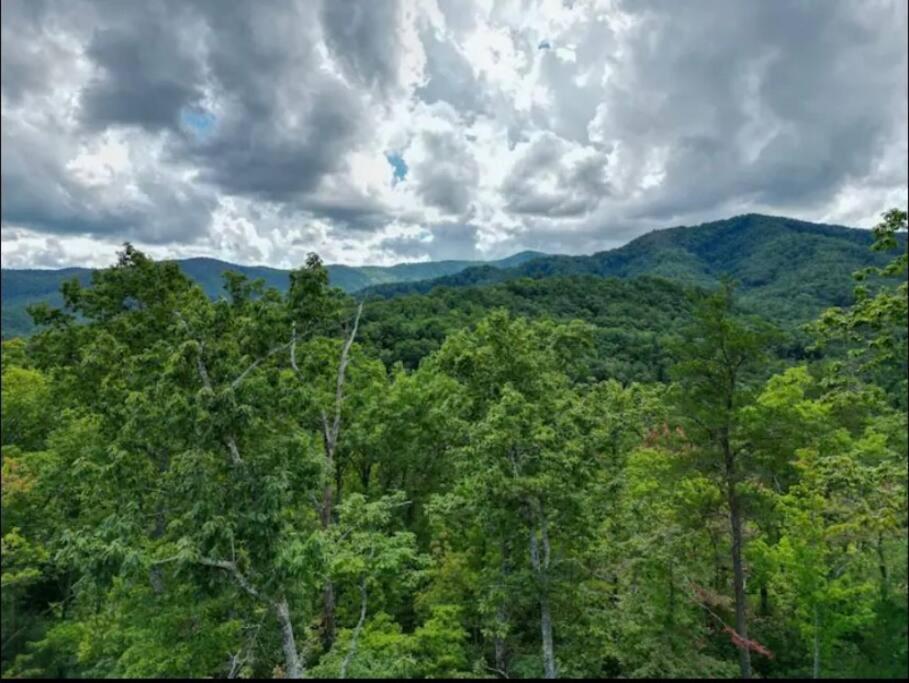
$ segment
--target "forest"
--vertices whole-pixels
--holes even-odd
[[[223,275],[223,296],[211,298],[173,262],[155,261],[127,243],[114,266],[62,284],[59,307],[37,303],[28,310],[38,331],[2,342],[2,673],[4,677],[380,678],[905,677],[909,674],[907,591],[907,401],[907,213],[891,208],[875,227],[866,265],[831,289],[852,293],[842,305],[819,310],[783,266],[770,300],[748,296],[761,274],[743,268],[718,284],[626,267],[611,255],[595,266],[529,261],[507,282],[462,271],[470,286],[351,294],[330,286],[327,268],[315,254],[291,274],[285,291],[230,271]]]

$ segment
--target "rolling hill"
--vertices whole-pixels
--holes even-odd
[[[26,311],[28,305],[42,301],[58,306],[62,303],[59,292],[61,283],[76,276],[83,284],[89,284],[92,268],[65,268],[57,270],[31,269],[3,269],[0,273],[0,290],[2,294],[2,332],[4,338],[28,334],[32,328],[31,320]],[[484,267],[499,268],[510,268],[544,255],[540,252],[524,251],[500,260],[487,262],[456,260],[396,264],[388,267],[327,265],[331,284],[347,292],[357,291],[371,285],[422,280],[453,274],[482,263]],[[178,261],[186,274],[201,285],[208,296],[215,297],[221,293],[223,284],[222,273],[228,270],[239,272],[252,279],[261,278],[267,285],[283,291],[287,287],[289,271],[262,266],[245,266],[209,258],[191,258]]]
[[[463,288],[506,282],[518,279],[581,276],[632,278],[640,276],[661,277],[688,285],[710,287],[726,275],[738,280],[744,304],[770,318],[785,323],[798,323],[813,318],[825,307],[846,305],[852,301],[852,273],[865,266],[883,264],[891,257],[869,250],[874,238],[871,231],[757,214],[748,214],[714,222],[652,231],[618,248],[585,256],[546,255],[528,250],[495,262],[447,261],[397,264],[391,267],[328,265],[330,283],[346,291],[385,298],[427,293],[438,288]],[[69,268],[58,270],[2,270],[2,326],[4,338],[29,333],[32,326],[25,307],[40,300],[60,305],[59,286],[65,279],[76,277],[88,284],[91,269]],[[288,282],[288,271],[261,266],[243,266],[205,257],[178,261],[185,272],[213,298],[221,292],[223,271],[234,270],[283,290]],[[905,234],[899,238],[905,249]]]
[[[869,265],[883,265],[891,256],[870,251],[873,240],[872,231],[756,214],[748,214],[692,227],[678,227],[652,231],[619,248],[586,256],[545,256],[505,269],[478,266],[432,280],[371,286],[363,292],[386,298],[407,294],[426,293],[438,287],[460,287],[482,285],[524,278],[536,279],[557,276],[589,275],[626,278],[645,275],[662,277],[683,283],[709,287],[726,274],[739,282],[744,301],[773,319],[792,322],[810,319],[825,307],[845,305],[852,301],[852,272]],[[904,234],[900,239],[905,249]]]

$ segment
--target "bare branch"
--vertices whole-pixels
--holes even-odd
[[[157,560],[153,560],[149,563],[154,566],[165,564],[183,559],[182,555],[175,555],[170,557]]]
[[[325,446],[327,457],[332,460],[334,448],[334,444],[328,422],[327,416],[324,410],[320,410],[323,434],[323,439]]]
[[[294,637],[291,617],[288,603],[285,597],[273,602],[261,594],[246,578],[238,568],[234,562],[207,558],[198,558],[197,562],[203,565],[221,569],[231,574],[241,588],[257,600],[267,603],[274,609],[282,631],[282,649],[284,650],[287,676],[294,679],[303,677],[304,670],[299,658]]]
[[[364,302],[361,301],[357,309],[353,327],[350,334],[343,347],[339,365],[336,387],[335,408],[334,420],[332,426],[331,437],[332,451],[335,446],[340,429],[341,413],[341,406],[343,399],[343,387],[347,366],[349,362],[349,352],[355,338],[358,328],[359,321],[361,316]]]
[[[302,377],[302,373],[297,364],[296,357],[296,343],[297,339],[296,326],[296,322],[293,322],[292,327],[292,331],[290,355],[291,365],[294,370],[298,375]]]
[[[235,679],[240,675],[242,666],[246,663],[253,659],[254,650],[262,624],[262,619],[254,628],[249,626],[248,630],[252,629],[252,634],[247,638],[247,642],[235,654],[230,657],[230,668],[227,679]],[[241,657],[244,653],[245,649],[245,656]]]
[[[508,456],[510,460],[512,466],[513,474],[514,479],[518,479],[520,475],[517,462],[515,449],[512,445],[508,450]]]
[[[487,665],[486,664],[485,668],[500,675],[502,677],[506,679],[508,679],[509,678],[508,673],[500,669]]]
[[[204,348],[204,342],[200,340],[196,339],[199,349],[195,359],[196,367],[204,388],[210,391],[214,391],[208,371],[202,357],[202,353]],[[233,436],[227,436],[226,443],[231,455],[232,462],[235,466],[243,463],[235,440]],[[193,334],[186,320],[179,311],[174,311],[175,316],[185,329],[191,334]],[[258,361],[245,371],[241,375],[235,382],[235,384],[242,380],[243,376],[258,364]]]
[[[230,660],[230,667],[227,675],[227,679],[236,679],[242,666],[245,662],[247,658],[241,658],[242,649],[235,654],[231,655]]]
[[[204,387],[209,390],[213,391],[212,385],[210,379],[207,369],[202,358],[202,343],[199,341],[199,352],[196,356],[196,366]]]
[[[360,584],[361,604],[360,617],[353,633],[351,646],[349,651],[342,663],[339,678],[344,679],[346,676],[347,669],[357,650],[358,640],[365,621],[367,605],[366,577],[362,576]]]
[[[221,569],[231,574],[234,578],[240,587],[257,600],[266,601],[266,599],[259,593],[239,570],[234,562],[223,560],[216,560],[208,558],[199,558],[197,562],[203,565]]]
[[[230,387],[233,391],[237,389],[249,373],[253,371],[257,367],[264,361],[273,355],[293,344],[293,339],[292,341],[275,347],[269,351],[263,356],[256,360],[250,365],[231,383]]]
[[[242,460],[235,440],[233,436],[228,436],[226,440],[227,445],[230,452],[233,464],[236,465],[242,464]]]
[[[540,510],[540,518],[541,538],[543,549],[543,566],[544,570],[548,570],[550,566],[550,546],[546,520],[541,508]]]
[[[299,657],[296,646],[289,606],[286,599],[282,598],[273,605],[281,627],[282,633],[282,648],[285,654],[286,674],[287,678],[294,679],[299,679],[304,677],[304,669]]]

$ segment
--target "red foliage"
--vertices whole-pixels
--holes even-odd
[[[668,423],[664,422],[660,427],[654,428],[649,431],[645,438],[645,446],[652,447],[658,444],[662,445],[669,440],[670,434]]]
[[[704,605],[716,608],[729,608],[731,605],[731,599],[725,596],[716,593],[692,582],[692,588],[699,601]]]
[[[649,430],[644,439],[644,444],[648,447],[652,447],[656,446],[665,448],[671,451],[688,450],[692,447],[685,431],[681,426],[677,426],[674,430],[670,428],[668,423],[664,421],[662,425]]]
[[[773,653],[765,647],[756,641],[744,638],[738,634],[735,630],[728,626],[725,626],[723,630],[730,634],[731,641],[737,648],[745,648],[751,651],[765,656],[772,659],[773,657]]]

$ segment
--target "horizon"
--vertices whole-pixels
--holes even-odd
[[[562,253],[544,252],[532,249],[523,249],[500,257],[487,259],[431,259],[400,261],[387,264],[366,263],[362,264],[353,264],[322,261],[326,267],[343,267],[355,269],[366,268],[393,268],[398,266],[417,264],[453,262],[472,262],[480,265],[493,262],[507,260],[526,253],[534,253],[543,256],[556,256],[583,257],[619,249],[644,236],[652,233],[676,229],[689,229],[750,216],[789,220],[852,230],[870,230],[870,227],[852,226],[806,220],[787,215],[755,212],[748,212],[688,225],[672,225],[652,228],[641,233],[616,246],[601,250],[581,253]],[[263,268],[282,271],[291,270],[298,266],[280,267],[262,263],[247,263],[236,261],[228,261],[218,257],[202,255],[187,255],[178,257],[167,257],[154,260],[169,261],[211,260],[247,268]],[[116,253],[109,263],[100,265],[63,265],[50,267],[16,266],[2,266],[2,270],[17,271],[57,271],[73,269],[83,269],[94,270],[106,268],[116,262]],[[123,247],[124,243],[117,247],[118,251]]]
[[[704,2],[679,4],[560,0],[468,4],[427,0],[361,4],[158,2],[104,4],[96,0],[4,3],[2,15],[2,264],[4,268],[102,267],[125,239],[158,259],[200,257],[286,269],[314,250],[330,263],[357,266],[447,260],[495,260],[523,250],[584,255],[620,246],[658,225],[693,225],[715,216],[754,212],[870,228],[884,208],[907,202],[907,5],[891,0],[873,4]]]

